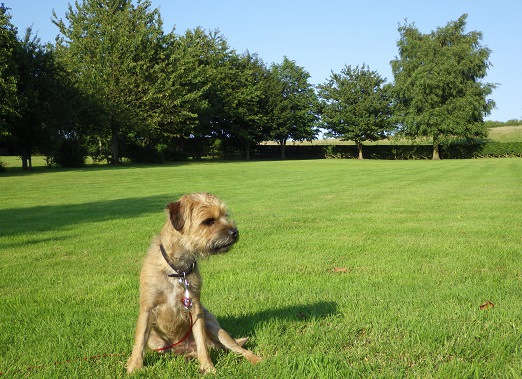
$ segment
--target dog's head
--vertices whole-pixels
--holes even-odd
[[[227,251],[239,238],[239,232],[233,221],[228,218],[228,214],[224,203],[219,200],[216,196],[206,193],[197,193],[182,196],[178,201],[167,204],[166,211],[168,212],[169,222],[174,229],[182,243],[189,250],[198,253],[203,256]]]

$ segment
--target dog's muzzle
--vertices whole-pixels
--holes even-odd
[[[212,241],[209,249],[212,254],[224,252],[236,242],[238,241],[239,237],[239,232],[237,228],[231,228],[224,232],[222,236],[216,240]]]

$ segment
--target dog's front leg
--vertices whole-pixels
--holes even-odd
[[[196,345],[197,352],[197,356],[200,363],[200,370],[202,374],[212,373],[216,372],[215,368],[210,358],[206,337],[204,310],[199,301],[195,301],[191,310],[192,316],[194,320],[194,324],[192,330]]]
[[[129,374],[143,367],[143,361],[144,353],[148,339],[150,334],[150,330],[151,326],[149,320],[150,314],[150,310],[145,311],[140,309],[140,311],[136,327],[135,340],[133,348],[132,353],[127,363],[127,371]]]

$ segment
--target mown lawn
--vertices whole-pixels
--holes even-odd
[[[230,353],[213,353],[218,378],[400,378],[518,377],[522,372],[522,159],[501,159],[426,161],[372,161],[338,160],[212,163],[153,166],[95,167],[73,170],[37,169],[32,172],[8,171],[0,174],[0,371],[4,377],[57,378],[126,378],[124,367],[131,348],[138,307],[138,271],[151,238],[164,225],[164,205],[187,192],[210,191],[225,199],[240,229],[241,239],[232,251],[200,262],[205,282],[203,301],[233,336],[250,336],[248,347],[266,359],[256,367]],[[199,377],[197,362],[148,352],[144,369],[132,377],[144,378]],[[488,301],[495,305],[480,309]]]

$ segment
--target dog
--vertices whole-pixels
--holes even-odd
[[[163,353],[168,351],[198,359],[201,373],[215,373],[215,368],[209,356],[209,348],[228,349],[243,356],[253,364],[262,361],[260,357],[242,347],[248,338],[235,340],[222,328],[214,315],[204,308],[200,301],[202,279],[198,269],[197,259],[226,251],[239,239],[239,232],[233,221],[229,220],[225,205],[216,196],[206,193],[183,195],[179,200],[166,206],[167,220],[159,235],[153,239],[143,264],[140,276],[140,308],[137,322],[133,349],[127,364],[127,372],[131,373],[141,368],[146,347]]]

